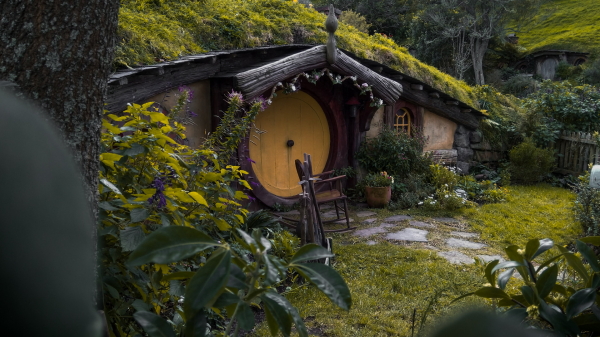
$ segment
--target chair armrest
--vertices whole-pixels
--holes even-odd
[[[321,183],[330,182],[336,181],[341,179],[345,179],[347,177],[344,175],[340,176],[338,176],[331,178],[322,180],[314,181],[315,184]]]
[[[315,177],[323,175],[331,174],[335,171],[332,170],[332,171],[323,172],[318,174],[313,174],[314,178]]]

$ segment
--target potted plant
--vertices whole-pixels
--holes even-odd
[[[385,207],[389,202],[391,198],[391,186],[394,181],[393,177],[388,175],[387,172],[382,172],[378,173],[371,173],[365,177],[365,186],[367,202],[370,207]]]

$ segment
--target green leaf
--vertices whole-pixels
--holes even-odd
[[[207,325],[206,318],[203,312],[199,310],[199,312],[187,319],[185,326],[185,337],[204,337],[208,335],[206,335],[207,329]]]
[[[493,287],[484,287],[475,291],[474,294],[477,296],[485,298],[503,298],[510,299],[510,296],[505,292],[501,289]]]
[[[589,243],[594,245],[596,246],[600,246],[600,236],[589,236],[591,237],[580,238],[579,241],[581,241],[585,243]]]
[[[527,261],[531,261],[534,255],[537,251],[540,246],[540,240],[536,239],[531,239],[533,240],[528,241],[525,251],[525,257]]]
[[[522,308],[518,307],[520,308],[514,308],[506,311],[504,314],[506,317],[519,323],[526,319],[527,315],[527,313],[526,308]]]
[[[146,264],[152,262],[161,264],[165,264],[184,259],[193,255],[209,247],[218,245],[214,240],[204,233],[192,228],[179,226],[171,226],[158,229],[147,237],[130,256],[127,264],[131,266],[136,266]]]
[[[164,226],[170,226],[171,224],[169,219],[167,215],[161,213],[160,216],[161,220],[161,224]]]
[[[170,280],[169,283],[169,295],[180,297],[184,295],[185,291],[185,287],[181,280]]]
[[[240,328],[246,331],[250,331],[254,327],[255,323],[254,313],[252,311],[250,307],[247,303],[243,302],[238,302],[238,311],[236,315],[237,321],[240,326]]]
[[[115,193],[119,195],[121,195],[122,194],[120,190],[113,184],[111,182],[104,178],[102,178],[101,180],[100,178],[100,183],[108,188]]]
[[[258,246],[254,239],[249,235],[245,232],[239,229],[237,229],[238,233],[243,240],[239,242],[248,250],[253,251],[252,246],[257,247],[259,247]]]
[[[312,283],[331,300],[334,304],[347,311],[349,310],[352,304],[351,294],[345,281],[333,268],[319,263],[309,263],[305,264],[296,264],[292,266],[299,274]]]
[[[529,305],[537,305],[539,302],[532,288],[528,286],[521,286],[521,291],[526,301]]]
[[[234,264],[231,265],[230,276],[226,286],[229,288],[241,289],[245,289],[247,288],[246,281],[246,276],[243,272],[241,268]]]
[[[487,264],[486,268],[485,269],[485,276],[490,284],[495,284],[495,272],[492,271],[492,270],[499,262],[499,260],[494,260]]]
[[[108,202],[106,201],[102,201],[104,202],[99,202],[98,206],[103,209],[107,211],[117,211],[120,209],[113,206]]]
[[[132,251],[136,249],[144,240],[146,236],[141,226],[135,227],[128,227],[120,231],[120,239],[121,247],[123,251]]]
[[[554,266],[547,268],[539,277],[536,283],[536,288],[539,295],[542,299],[549,295],[553,288],[556,283],[557,278],[558,274],[558,268],[555,264]]]
[[[307,337],[308,333],[303,321],[299,314],[297,309],[284,297],[276,293],[271,291],[264,294],[262,297],[266,297],[276,302],[281,306],[285,308],[287,312],[291,315],[293,321],[296,327],[297,332],[299,333],[300,337]]]
[[[135,223],[143,221],[148,218],[149,214],[148,215],[148,210],[144,208],[135,208],[130,211],[131,223]]]
[[[515,261],[508,261],[500,263],[499,263],[492,269],[492,273],[500,269],[511,268],[522,266],[523,266],[523,264]]]
[[[279,272],[278,270],[270,259],[270,255],[265,255],[264,257],[264,261],[266,268],[266,283],[269,285],[279,282],[280,278]]]
[[[545,267],[552,263],[553,262],[564,256],[564,254],[559,254],[561,255],[556,256],[552,258],[551,258],[543,263],[537,268],[536,273],[537,273]]]
[[[112,286],[106,283],[104,283],[104,286],[108,291],[112,297],[118,300],[120,299],[120,296],[118,291]]]
[[[564,286],[557,284],[556,283],[553,287],[552,291],[563,295],[563,296],[567,297],[567,291]]]
[[[136,299],[131,305],[136,311],[150,311],[150,308],[147,303],[140,299]]]
[[[522,264],[522,266],[516,268],[519,273],[525,282],[529,280],[529,273],[527,269],[524,265],[523,263],[525,262],[522,255],[521,256],[518,252],[519,247],[515,245],[511,245],[504,249],[507,255],[511,260]]]
[[[136,143],[131,145],[131,148],[126,149],[123,154],[124,156],[128,156],[133,157],[137,155],[145,152],[145,147],[139,144]]]
[[[188,279],[192,278],[195,274],[195,272],[187,272],[183,271],[185,272],[176,272],[169,274],[163,276],[162,281],[179,280],[184,279]]]
[[[330,251],[323,247],[319,245],[315,244],[308,244],[301,247],[294,255],[289,262],[290,265],[293,264],[309,260],[315,260],[323,258],[334,257],[334,255]]]
[[[554,246],[554,242],[550,239],[546,238],[546,239],[539,240],[539,247],[535,253],[531,258],[531,260],[536,259],[534,258],[538,256],[541,254],[550,249]]]
[[[171,325],[167,321],[155,314],[148,311],[139,311],[135,313],[134,312],[133,316],[137,323],[141,325],[145,332],[151,337],[176,337],[175,333]]]
[[[592,288],[587,288],[578,291],[572,295],[569,299],[567,303],[565,312],[568,319],[570,319],[575,316],[579,314],[585,310],[589,308],[594,304],[596,297],[596,290]]]
[[[573,322],[568,320],[566,316],[560,312],[552,308],[542,300],[539,307],[540,311],[540,316],[549,322],[553,327],[557,331],[566,335],[576,336],[580,333],[578,326]]]
[[[260,297],[265,308],[265,313],[269,313],[272,317],[273,321],[269,321],[269,319],[267,319],[272,334],[274,337],[279,329],[285,337],[290,336],[292,323],[290,315],[285,308],[276,301],[264,295]],[[274,322],[277,325],[272,326]]]
[[[450,302],[451,304],[459,300],[469,296],[475,295],[475,293],[473,292],[471,293],[469,293],[462,295],[455,299]]]
[[[213,305],[213,307],[220,308],[224,308],[237,303],[240,301],[240,297],[234,294],[227,292],[223,292],[218,298]]]
[[[185,294],[184,309],[186,315],[199,311],[212,301],[214,297],[218,295],[221,290],[225,285],[229,276],[231,261],[231,253],[227,250],[218,250],[210,257],[205,265],[198,270],[187,286]],[[175,227],[166,227],[170,229]]]
[[[277,336],[277,335],[279,331],[279,324],[274,316],[266,305],[264,306],[263,306],[265,313],[265,317],[272,337]]]
[[[571,266],[580,276],[585,282],[587,282],[589,278],[589,276],[585,267],[580,259],[576,257],[573,253],[565,253],[564,256],[569,266]]]
[[[589,247],[583,242],[579,240],[576,240],[576,245],[578,250],[581,254],[586,260],[594,272],[599,272],[600,270],[600,266],[598,262],[598,260],[596,256],[590,247]]]
[[[497,283],[500,289],[504,290],[506,286],[506,285],[512,276],[515,270],[515,268],[511,268],[501,273],[498,277]]]

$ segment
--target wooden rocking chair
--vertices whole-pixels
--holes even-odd
[[[320,205],[326,203],[333,202],[337,217],[336,219],[324,221],[322,223],[336,222],[342,220],[346,221],[347,228],[342,230],[328,230],[325,232],[332,232],[345,231],[355,229],[350,227],[350,220],[348,215],[347,198],[342,189],[342,180],[347,178],[345,175],[324,179],[322,177],[331,175],[334,171],[329,171],[318,174],[312,174],[312,164],[309,159],[309,173],[310,177],[305,177],[301,161],[296,158],[295,163],[297,172],[300,181],[306,180],[307,182],[311,178],[320,178],[320,180],[313,180],[316,189],[320,186],[320,191],[316,193],[315,198],[319,209],[315,210],[320,214]],[[345,218],[340,217],[340,211],[344,212]],[[343,203],[343,207],[338,206],[338,202]],[[321,187],[325,183],[325,188]]]

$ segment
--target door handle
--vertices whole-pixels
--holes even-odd
[[[294,141],[292,140],[288,140],[287,142],[287,146],[290,147],[294,146]]]

